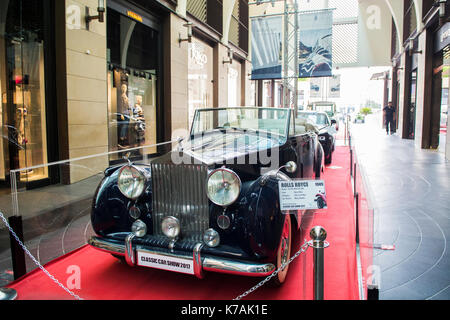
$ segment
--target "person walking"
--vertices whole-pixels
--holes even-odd
[[[393,134],[396,130],[394,122],[395,110],[391,101],[390,103],[389,101],[388,106],[387,106],[383,109],[384,113],[384,118],[386,126],[386,131],[388,135],[391,134]]]

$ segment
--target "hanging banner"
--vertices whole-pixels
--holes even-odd
[[[336,75],[329,78],[328,95],[329,98],[340,98],[341,89],[340,86],[340,75]]]
[[[313,98],[323,98],[323,86],[322,79],[317,78],[314,78],[310,79],[310,97]]]
[[[332,41],[333,19],[333,11],[329,10],[312,13],[299,14],[299,24],[300,28],[299,36],[300,40],[299,49],[299,78],[324,77],[330,77],[332,74]]]
[[[277,17],[269,17],[253,19],[251,24],[252,30],[251,48],[252,52],[252,80],[277,79],[282,79],[282,16]]]

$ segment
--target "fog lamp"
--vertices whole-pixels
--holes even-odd
[[[219,246],[220,242],[220,237],[219,233],[215,230],[211,228],[205,231],[203,237],[204,243],[208,246],[213,248]]]
[[[142,221],[140,220],[136,220],[132,225],[131,231],[132,229],[132,231],[136,236],[137,237],[141,238],[145,236],[147,232],[147,228],[146,224]]]
[[[136,220],[137,218],[138,220],[141,214],[141,212],[139,208],[135,206],[134,206],[129,209],[129,214],[132,218]]]
[[[163,233],[168,237],[174,239],[178,237],[180,233],[180,224],[179,220],[175,217],[167,217],[162,221],[161,228]]]

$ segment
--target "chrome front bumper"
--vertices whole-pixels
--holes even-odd
[[[136,253],[137,251],[161,255],[168,257],[187,259],[192,260],[194,265],[194,275],[202,280],[204,271],[223,273],[256,277],[266,277],[272,274],[275,270],[274,264],[268,263],[256,263],[233,260],[209,255],[207,256],[201,256],[201,249],[204,245],[199,243],[195,246],[191,255],[187,253],[174,253],[169,250],[163,252],[161,249],[144,247],[140,245],[133,245],[133,236],[131,233],[126,239],[124,244],[115,243],[104,238],[94,236],[89,239],[88,244],[97,249],[115,255],[124,256],[127,263],[132,266],[136,266]]]

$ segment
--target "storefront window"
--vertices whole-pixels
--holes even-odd
[[[273,107],[272,102],[272,81],[270,80],[263,80],[263,107]]]
[[[255,80],[251,81],[250,82],[250,106],[256,106],[257,100],[257,81]]]
[[[188,67],[188,89],[189,111],[189,125],[191,125],[196,111],[197,109],[212,108],[213,106],[213,48],[201,40],[194,38],[191,44],[189,44]]]
[[[126,16],[110,8],[108,12],[108,59],[109,65],[108,88],[109,149],[111,151],[123,150],[157,143],[157,93],[158,77],[157,73],[158,67],[158,32],[150,27]],[[122,155],[117,153],[110,156],[110,161],[119,160]],[[156,148],[144,150],[147,154],[156,153]],[[136,152],[132,155],[137,156],[141,155],[143,151]]]
[[[447,140],[448,132],[448,107],[449,103],[450,71],[450,48],[448,47],[444,50],[443,59],[442,84],[442,93],[441,100],[440,117],[439,140],[439,145],[438,150],[443,153],[446,151]]]
[[[47,163],[47,139],[45,77],[44,36],[45,24],[43,11],[45,1],[19,1],[8,1],[0,3],[0,70],[1,110],[2,137],[0,145],[1,160],[0,165],[0,179],[5,179],[8,169],[21,169]],[[47,168],[24,170],[20,176],[20,181],[25,183],[48,178],[48,172]]]
[[[414,139],[415,137],[415,125],[416,109],[417,87],[417,70],[413,70],[411,74],[411,92],[409,108],[407,111],[408,139]]]
[[[280,80],[275,80],[275,91],[274,89],[275,96],[274,103],[274,107],[279,108],[283,107],[283,88],[282,81]]]
[[[240,73],[241,68],[241,64],[240,64],[235,61],[229,66],[228,73],[228,107],[234,107],[241,106],[241,71]]]

